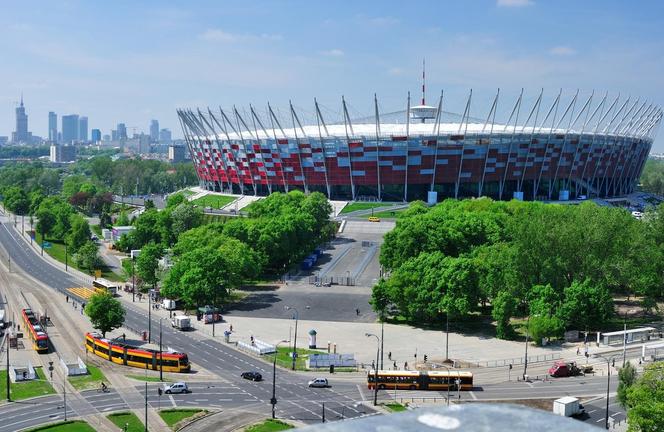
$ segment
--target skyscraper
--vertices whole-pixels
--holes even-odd
[[[79,127],[78,140],[82,142],[87,142],[88,140],[88,118],[85,116],[81,116],[79,119],[78,125]]]
[[[91,141],[95,143],[97,143],[101,141],[102,139],[102,137],[100,129],[92,129],[91,132]]]
[[[169,129],[161,129],[159,136],[159,139],[160,143],[165,144],[170,144],[172,139],[171,132]]]
[[[12,141],[15,143],[29,143],[31,140],[31,135],[28,131],[28,117],[25,111],[22,94],[21,97],[20,106],[16,108],[16,129],[12,136]]]
[[[118,123],[117,128],[117,139],[120,140],[127,140],[127,132],[126,125],[123,123]]]
[[[158,142],[159,140],[159,133],[160,129],[159,128],[159,124],[158,120],[157,120],[152,119],[150,125],[150,140],[153,142]]]
[[[57,142],[58,140],[57,123],[57,114],[54,112],[49,112],[48,117],[48,140],[51,142]]]
[[[62,139],[63,143],[67,144],[71,144],[73,142],[78,141],[79,127],[79,116],[76,114],[72,114],[70,115],[62,116]]]

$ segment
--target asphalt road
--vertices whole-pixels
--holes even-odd
[[[239,375],[242,371],[260,370],[265,378],[271,381],[272,374],[264,362],[239,352],[214,340],[204,339],[197,340],[194,335],[185,334],[164,325],[163,334],[169,345],[188,353],[194,371],[197,364],[220,377],[232,382],[239,380]],[[36,279],[64,295],[67,288],[81,286],[81,282],[76,278],[45,261],[19,237],[19,233],[2,222],[0,226],[0,242],[11,256],[12,266],[18,266]],[[306,398],[301,395],[315,396],[303,384],[311,375],[296,374],[281,370],[278,374],[277,394],[280,401],[278,406],[284,416],[307,422],[318,422],[322,416],[321,403],[315,398]],[[129,304],[125,304],[126,313],[125,324],[129,329],[140,330],[147,328],[147,314]],[[345,407],[348,412],[345,416],[351,416],[353,406],[358,402],[360,395],[356,392],[349,394],[329,392],[329,401],[338,408]],[[271,409],[263,387],[253,385],[249,382],[238,382],[256,401],[263,401],[261,413],[268,414]],[[153,335],[160,324],[153,318],[152,323]]]

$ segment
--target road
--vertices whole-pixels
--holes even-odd
[[[237,351],[221,343],[205,338],[173,330],[168,326],[163,326],[163,336],[169,345],[188,353],[195,370],[197,364],[220,377],[245,389],[253,400],[263,402],[262,409],[256,409],[264,414],[270,413],[269,397],[266,397],[265,386],[256,386],[239,378],[241,371],[259,370],[267,380],[271,382],[272,375],[269,367],[266,363]],[[19,233],[3,221],[0,225],[0,242],[10,255],[13,269],[20,268],[39,281],[64,295],[69,287],[82,286],[80,280],[43,260],[23,239],[19,238]],[[304,383],[314,375],[279,371],[278,376],[277,393],[279,414],[283,417],[296,419],[307,422],[319,422],[322,416],[321,402],[315,399],[303,397],[302,395],[314,396]],[[348,393],[329,392],[329,403],[344,411],[347,418],[364,414],[352,408],[360,401],[360,394],[356,391]],[[147,328],[147,313],[125,302],[126,315],[125,324],[128,329],[141,330]],[[153,333],[158,327],[158,320],[152,319]],[[368,408],[367,413],[373,412]]]

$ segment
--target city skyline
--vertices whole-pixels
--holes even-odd
[[[662,4],[645,1],[635,8],[617,1],[565,2],[548,3],[528,0],[488,0],[470,3],[416,2],[413,6],[394,2],[347,3],[340,7],[292,1],[283,6],[261,1],[250,5],[219,5],[214,2],[163,4],[159,2],[96,4],[82,2],[9,4],[3,8],[10,28],[0,45],[12,62],[0,74],[5,90],[0,97],[0,135],[11,135],[15,120],[13,113],[22,90],[29,102],[30,130],[36,135],[48,138],[48,112],[85,112],[105,136],[119,121],[148,134],[152,118],[171,128],[176,139],[182,136],[175,108],[251,103],[263,110],[267,103],[284,106],[291,97],[294,105],[311,111],[314,97],[331,110],[340,111],[340,92],[347,96],[356,114],[371,114],[374,91],[380,98],[386,111],[403,109],[407,90],[417,96],[422,58],[427,58],[427,100],[434,100],[443,88],[451,105],[458,106],[470,89],[488,100],[498,87],[509,100],[524,87],[530,94],[544,87],[546,95],[555,95],[561,87],[567,94],[579,88],[584,96],[594,92],[627,95],[664,106],[663,24]],[[664,152],[664,138],[658,137],[652,152]],[[487,114],[478,109],[473,115],[483,118]],[[116,33],[118,22],[122,22],[123,32]],[[76,21],[76,28],[65,24]]]

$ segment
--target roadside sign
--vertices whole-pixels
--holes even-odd
[[[52,246],[50,242],[48,242],[44,241],[43,244],[43,248],[46,249],[50,249]]]

